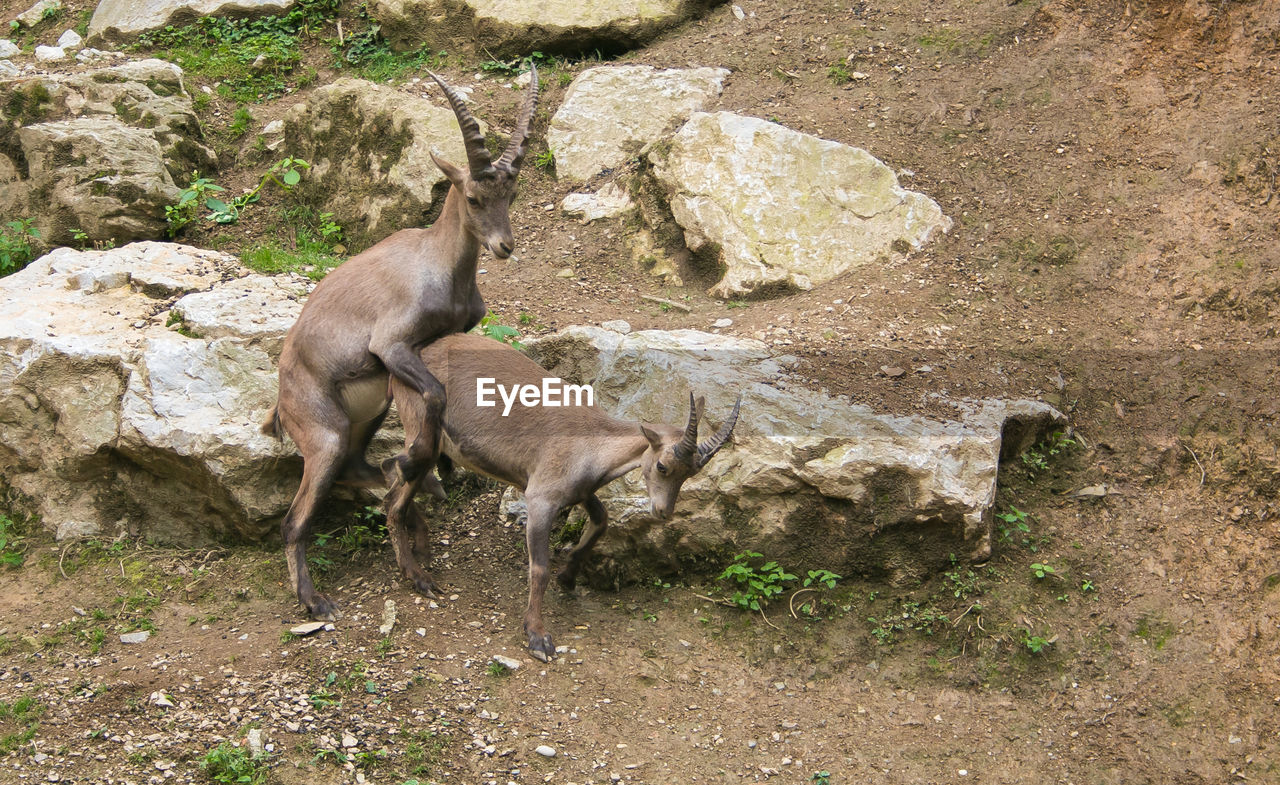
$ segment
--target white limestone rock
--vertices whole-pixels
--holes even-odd
[[[759,291],[806,290],[855,268],[873,263],[896,248],[918,249],[952,224],[935,201],[924,195],[901,188],[893,171],[866,151],[799,132],[760,119],[722,112],[694,114],[666,146],[649,154],[657,180],[667,192],[672,213],[690,249],[718,248],[726,273],[710,292],[725,299],[755,294]]]
[[[547,134],[547,143],[555,155],[557,177],[577,182],[589,180],[601,171],[618,167],[641,152],[645,146],[673,132],[695,112],[706,108],[720,96],[728,70],[719,68],[657,69],[646,65],[601,66],[586,70],[572,82],[560,107],[552,117]]]

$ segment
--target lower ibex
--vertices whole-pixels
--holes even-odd
[[[317,508],[335,482],[360,487],[384,485],[385,477],[366,462],[365,450],[389,409],[389,377],[396,378],[415,400],[414,432],[421,436],[402,454],[384,464],[384,472],[392,477],[425,477],[426,486],[443,498],[443,492],[430,473],[438,454],[438,436],[446,391],[419,358],[420,349],[443,335],[472,329],[487,312],[475,281],[481,245],[499,259],[510,257],[514,246],[509,211],[538,94],[537,74],[534,70],[518,121],[503,156],[493,163],[478,124],[457,93],[433,73],[460,123],[468,161],[465,170],[432,153],[432,159],[451,182],[439,219],[430,228],[400,230],[335,269],[315,287],[284,343],[280,358],[278,401],[263,426],[263,431],[278,438],[282,429],[294,440],[305,461],[300,486],[281,527],[291,581],[301,603],[315,619],[332,619],[336,606],[314,588],[304,554]]]
[[[527,502],[526,536],[529,562],[529,597],[523,625],[531,653],[546,661],[555,651],[542,617],[542,602],[549,578],[549,537],[551,526],[561,511],[578,503],[585,506],[589,521],[557,579],[563,587],[572,589],[585,558],[608,525],[606,512],[595,492],[604,485],[638,467],[642,470],[654,516],[670,518],[682,483],[702,468],[730,437],[737,419],[740,401],[735,404],[729,418],[712,438],[699,445],[696,434],[703,411],[703,399],[690,397],[690,414],[686,427],[623,421],[610,416],[592,405],[528,406],[522,395],[520,405],[479,405],[478,392],[493,401],[493,390],[548,389],[543,380],[555,378],[518,351],[489,338],[472,335],[451,335],[433,342],[420,353],[427,368],[444,385],[446,405],[443,416],[443,455],[470,469],[521,489]],[[422,478],[395,481],[386,497],[387,523],[398,565],[416,586],[435,588],[434,578],[419,565],[429,555],[427,524],[412,502]],[[416,441],[425,418],[424,401],[408,384],[393,376],[392,393],[406,429],[406,444]],[[442,470],[450,463],[441,457]]]

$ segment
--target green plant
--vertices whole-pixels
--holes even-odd
[[[242,136],[247,132],[251,125],[253,120],[253,116],[247,108],[241,106],[234,111],[232,122],[228,128],[228,131],[233,138],[238,138]]]
[[[1081,593],[1089,593],[1096,592],[1097,590],[1092,580],[1084,579],[1081,583],[1080,589]]]
[[[849,83],[853,80],[853,76],[843,63],[837,63],[830,66],[827,70],[827,76],[835,85],[843,85]]]
[[[532,160],[535,166],[548,170],[553,170],[555,165],[555,158],[552,149],[546,149],[534,156]]]
[[[546,68],[555,68],[557,64],[555,58],[546,55],[538,50],[525,57],[508,60],[491,59],[480,63],[480,70],[503,76],[515,76],[522,72],[530,70],[531,65],[536,65]]]
[[[475,331],[482,335],[492,338],[500,342],[508,344],[517,349],[523,349],[523,345],[519,341],[520,334],[518,329],[502,324],[494,313],[490,310],[481,320]]]
[[[22,544],[24,539],[21,533],[19,524],[7,515],[0,513],[0,564],[9,567],[17,567],[23,564],[25,556]]]
[[[817,570],[809,570],[801,585],[804,587],[815,587],[824,586],[828,589],[834,589],[837,583],[842,577],[842,576],[824,569]]]
[[[1022,642],[1031,653],[1038,654],[1053,644],[1056,640],[1056,636],[1047,639],[1039,635],[1032,634],[1030,631],[1023,631],[1022,636]]]
[[[262,752],[251,752],[245,747],[226,741],[207,753],[199,762],[200,767],[214,782],[254,785],[261,783],[266,779],[269,756]]]
[[[998,540],[1003,543],[1016,541],[1034,553],[1042,546],[1048,542],[1048,536],[1032,536],[1029,522],[1032,516],[1028,513],[1011,504],[1007,512],[995,514],[995,518],[1004,525],[998,525],[999,533]]]
[[[255,188],[227,202],[212,197],[205,199],[205,204],[211,210],[210,220],[220,224],[229,224],[237,222],[246,207],[259,201],[262,188],[271,182],[287,192],[301,181],[301,169],[309,169],[311,164],[300,158],[287,157],[272,165],[264,174]]]
[[[1056,571],[1051,565],[1043,563],[1034,563],[1030,565],[1030,570],[1034,577],[1041,580],[1047,577],[1056,575]]]
[[[34,257],[33,242],[38,242],[41,236],[39,230],[33,226],[33,218],[10,220],[0,229],[0,277],[16,272],[26,266]]]
[[[830,785],[830,779],[831,775],[827,770],[823,770],[814,773],[809,780],[816,785]]]
[[[1038,472],[1047,471],[1051,460],[1076,444],[1075,440],[1070,437],[1065,431],[1055,431],[1033,447],[1029,448],[1022,454],[1021,459],[1024,465],[1032,475]]]
[[[745,610],[754,610],[759,611],[784,590],[785,584],[795,581],[797,577],[787,572],[774,561],[768,561],[759,567],[752,567],[750,560],[763,558],[761,553],[748,551],[736,555],[730,564],[715,580],[731,582],[737,586],[731,598],[732,602]]]
[[[496,661],[491,661],[486,668],[486,673],[492,677],[503,677],[507,676],[511,673],[510,670],[500,663]]]
[[[10,703],[0,701],[0,722],[10,722],[18,728],[0,736],[0,756],[4,756],[30,742],[38,729],[45,707],[30,696],[23,696]]]
[[[210,194],[226,190],[208,178],[200,177],[199,172],[195,171],[187,187],[180,191],[178,203],[164,207],[169,237],[174,238],[188,225],[196,220],[200,206],[212,198]]]

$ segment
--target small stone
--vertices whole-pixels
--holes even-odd
[[[138,644],[146,642],[149,638],[151,633],[145,630],[141,630],[120,635],[120,641],[124,644]]]
[[[277,119],[268,123],[262,130],[262,135],[278,134],[284,132],[284,125],[283,120]]]
[[[732,325],[732,319],[728,318],[721,318],[713,321],[713,328],[724,328],[728,327]]]
[[[397,615],[396,604],[394,600],[388,599],[384,602],[383,621],[379,628],[379,633],[384,636],[389,635],[393,628],[396,621]]]
[[[341,744],[343,748],[349,749],[358,746],[358,740],[351,733],[344,733]]]
[[[556,273],[556,277],[566,279],[571,279],[576,277],[576,274],[572,268],[567,267],[560,270]]]
[[[304,623],[290,628],[289,632],[296,636],[306,636],[325,628],[327,623],[322,621]]]
[[[61,47],[40,45],[35,48],[35,60],[42,62],[49,62],[62,60],[66,58],[66,52]]]
[[[905,374],[905,370],[903,368],[895,366],[881,366],[881,370],[888,378],[896,378]]]
[[[78,49],[83,42],[82,37],[74,30],[68,29],[61,34],[57,41],[57,46],[65,50],[70,49]]]
[[[535,752],[540,755],[549,758],[553,757],[557,754],[555,749],[547,745],[541,745],[535,748]]]
[[[174,708],[175,705],[169,696],[161,691],[153,691],[150,695],[150,702],[154,705],[164,708]]]
[[[18,68],[12,64],[9,60],[0,60],[0,77],[11,77],[18,76],[20,72]]]
[[[246,742],[251,752],[257,755],[263,754],[264,748],[263,732],[261,728],[251,728],[246,735]]]
[[[521,664],[518,660],[498,654],[492,655],[492,660],[507,669],[507,670],[514,671],[519,669]]]
[[[21,48],[8,39],[0,39],[0,58],[10,58],[16,56],[21,52]]]
[[[736,19],[740,20],[744,20],[746,16],[744,10],[739,6],[735,4],[731,8],[732,12]]]
[[[630,333],[632,329],[630,324],[624,320],[611,320],[600,323],[601,328],[607,330],[624,334]]]

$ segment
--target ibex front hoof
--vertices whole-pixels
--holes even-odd
[[[411,580],[412,581],[416,591],[425,596],[432,599],[438,599],[440,588],[429,575],[424,577]]]
[[[428,472],[423,483],[424,488],[438,501],[445,501],[447,497],[446,493],[439,479],[432,473]]]
[[[544,662],[550,662],[555,653],[555,648],[550,635],[547,632],[540,635],[534,634],[529,634],[528,639],[528,645],[532,656]]]
[[[310,616],[314,619],[320,621],[334,621],[338,618],[339,612],[336,604],[322,594],[315,594],[309,602],[304,601],[304,604]]]

